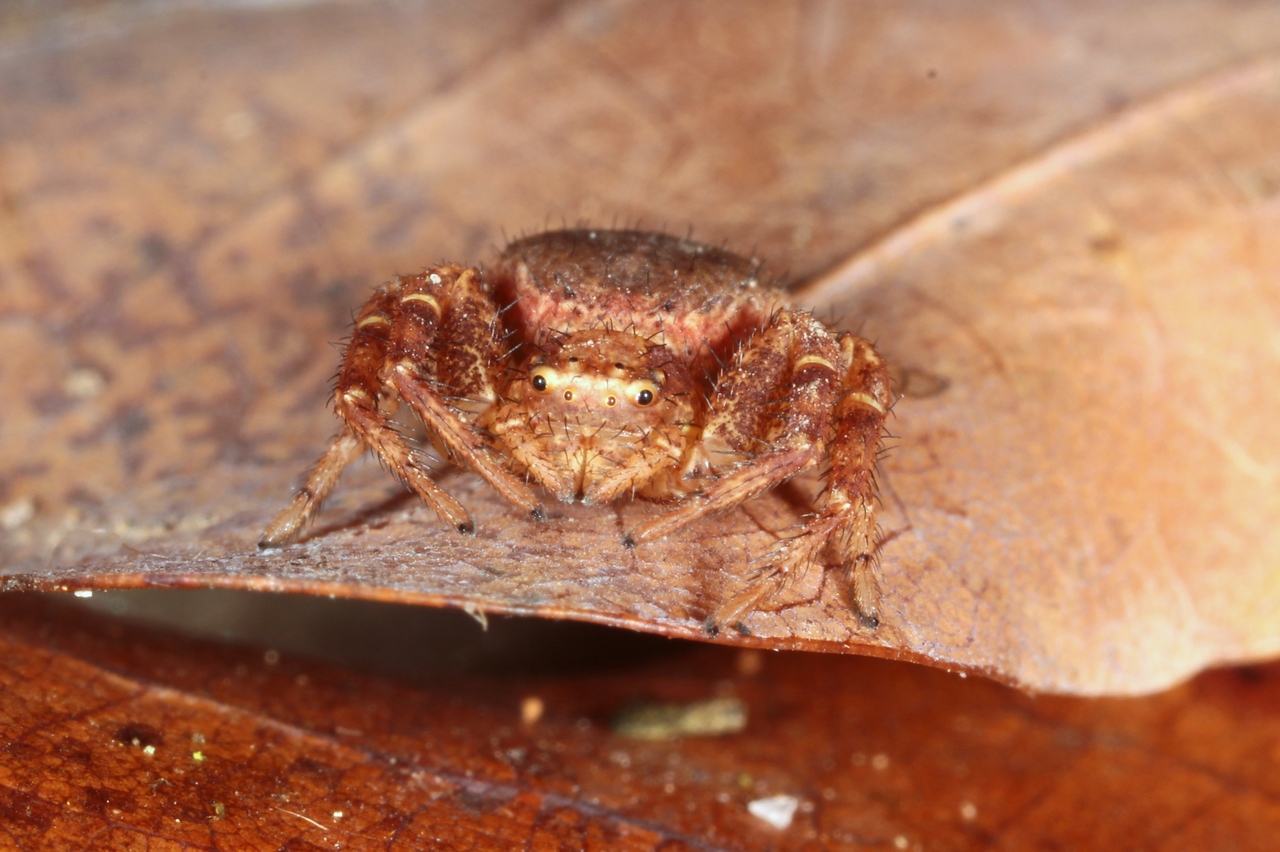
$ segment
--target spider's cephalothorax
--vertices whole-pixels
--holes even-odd
[[[504,387],[504,403],[492,409],[493,416],[481,419],[480,425],[499,438],[517,464],[560,500],[604,504],[624,492],[648,494],[647,486],[661,470],[678,467],[688,437],[694,430],[697,389],[686,365],[665,345],[647,340],[631,332],[601,330],[575,332],[553,340],[521,367]]]
[[[457,464],[478,473],[512,504],[541,519],[546,515],[532,481],[559,500],[598,503],[634,496],[670,503],[668,509],[628,533],[626,546],[664,536],[701,517],[730,508],[821,462],[828,462],[826,498],[817,515],[762,557],[762,577],[710,615],[708,628],[737,623],[795,571],[820,561],[827,546],[850,575],[854,606],[866,623],[874,623],[876,604],[871,564],[877,546],[872,471],[891,397],[887,370],[869,342],[848,334],[835,334],[807,313],[792,309],[783,292],[758,280],[759,264],[722,250],[670,236],[637,231],[571,230],[545,233],[513,242],[488,270],[441,265],[411,277],[396,277],[372,296],[358,315],[338,380],[335,407],[345,424],[293,503],[267,528],[263,548],[293,541],[334,486],[343,467],[369,447],[443,519],[469,534],[474,528],[467,511],[431,479],[419,456],[388,418],[403,401],[421,418],[433,443]]]

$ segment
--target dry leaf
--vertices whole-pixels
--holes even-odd
[[[372,465],[354,473],[306,543],[263,557],[253,541],[335,428],[323,402],[350,311],[380,279],[439,259],[484,260],[501,235],[580,218],[667,226],[756,251],[801,279],[835,269],[800,295],[823,314],[876,339],[905,377],[886,464],[882,627],[867,632],[818,576],[749,621],[755,645],[900,656],[988,673],[1042,690],[1127,693],[1162,688],[1210,663],[1266,657],[1280,645],[1275,421],[1277,244],[1280,9],[1215,3],[1038,6],[768,5],[745,17],[726,6],[625,2],[535,6],[494,2],[481,9],[332,4],[230,10],[114,5],[5,22],[0,68],[6,123],[0,142],[0,340],[6,408],[0,434],[0,553],[11,588],[201,585],[294,590],[567,617],[697,638],[706,613],[746,581],[747,562],[808,507],[803,495],[786,489],[661,544],[624,552],[618,532],[653,507],[565,508],[545,527],[526,522],[470,476],[444,476],[481,528],[473,541],[447,531]]]

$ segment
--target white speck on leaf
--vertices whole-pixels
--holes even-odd
[[[789,827],[799,806],[799,799],[791,795],[782,794],[751,801],[748,805],[748,811],[754,816],[766,822],[777,829],[785,829]]]
[[[0,508],[0,528],[7,530],[14,530],[33,519],[36,512],[36,505],[34,499],[28,496],[16,499]]]

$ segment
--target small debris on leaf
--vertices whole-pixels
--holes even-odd
[[[28,496],[16,499],[0,508],[0,528],[8,531],[12,531],[25,524],[34,518],[36,511],[36,507],[34,499]]]
[[[520,710],[521,720],[524,725],[529,726],[536,724],[540,719],[545,709],[543,701],[538,696],[530,696],[523,699],[521,703]]]
[[[799,806],[799,799],[791,795],[782,794],[751,801],[748,805],[748,811],[754,816],[781,830],[789,827]]]
[[[745,704],[736,698],[719,698],[685,704],[647,704],[630,707],[615,717],[613,731],[621,736],[647,740],[662,740],[685,736],[718,736],[741,732],[746,727],[747,715]]]

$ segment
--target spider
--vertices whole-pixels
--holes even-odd
[[[581,229],[544,232],[509,244],[490,269],[439,264],[413,276],[397,276],[374,293],[359,312],[337,381],[334,408],[344,424],[291,504],[267,527],[259,547],[278,547],[296,539],[338,481],[341,471],[368,447],[441,518],[466,535],[475,533],[470,514],[429,476],[420,449],[408,441],[390,418],[404,402],[420,417],[433,444],[456,464],[481,476],[507,501],[540,521],[546,518],[541,491],[561,501],[601,505],[626,496],[666,503],[664,510],[625,534],[626,548],[662,538],[701,518],[732,508],[812,467],[826,464],[826,487],[819,510],[757,560],[757,578],[708,617],[707,631],[737,625],[796,572],[820,563],[828,552],[847,574],[851,606],[869,628],[878,622],[873,560],[878,543],[873,470],[892,396],[887,368],[870,343],[852,334],[833,332],[808,313],[793,308],[782,290],[759,278],[760,264],[718,248],[656,232]]]

